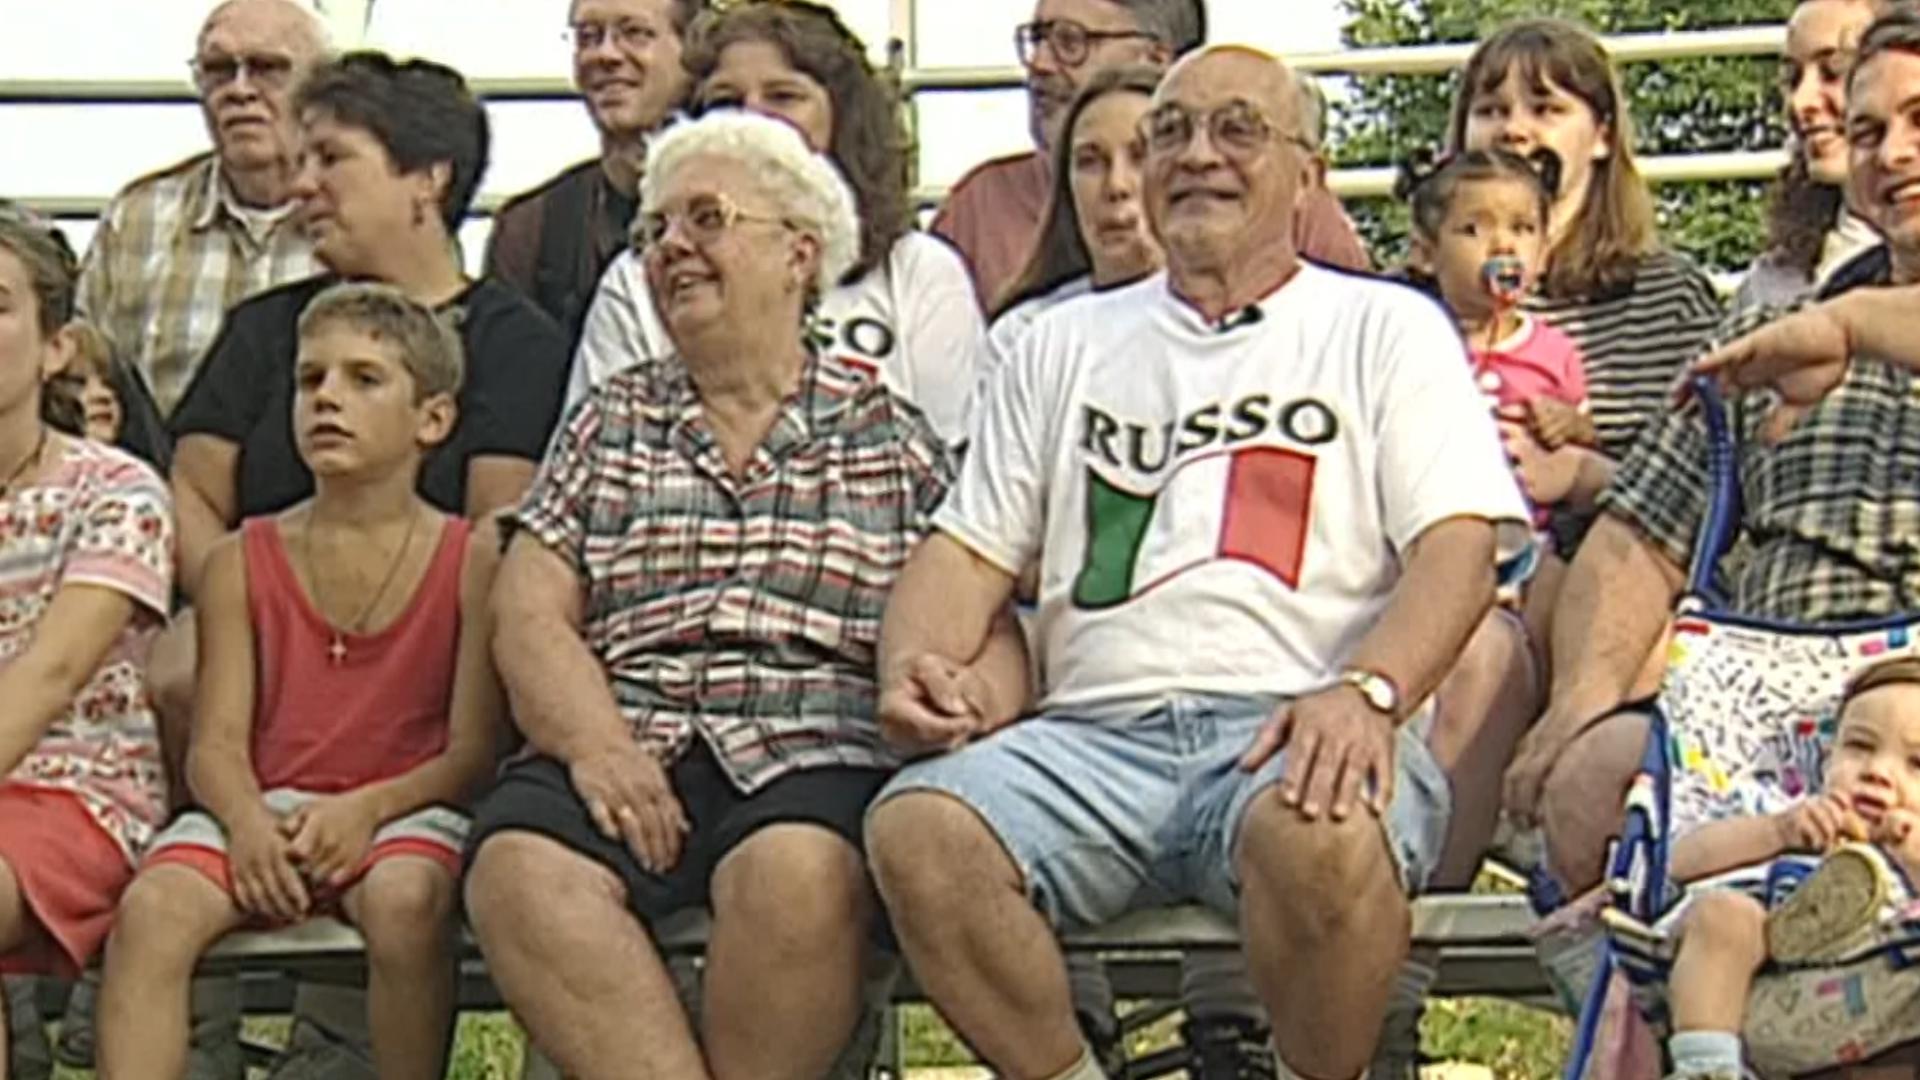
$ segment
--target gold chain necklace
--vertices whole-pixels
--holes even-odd
[[[15,484],[33,467],[41,461],[48,439],[48,426],[42,422],[33,449],[10,471],[4,482],[0,482],[0,497],[11,496]]]
[[[419,517],[418,508],[410,508],[408,523],[399,551],[392,558],[388,572],[376,592],[344,630],[332,619],[323,592],[319,567],[313,556],[312,537],[314,519],[318,516],[315,509],[310,507],[302,532],[303,554],[309,570],[315,607],[331,633],[328,651],[330,661],[335,667],[345,662],[347,651],[344,634],[361,634],[366,622],[390,588],[409,549]]]

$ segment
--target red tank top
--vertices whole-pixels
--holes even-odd
[[[373,634],[339,634],[346,651],[337,663],[330,649],[336,632],[319,613],[296,577],[276,518],[256,517],[242,523],[243,547],[256,652],[256,702],[250,752],[261,789],[285,787],[328,793],[350,790],[406,772],[445,749],[460,625],[460,586],[470,524],[463,519],[445,518],[432,560],[403,612],[387,627]]]

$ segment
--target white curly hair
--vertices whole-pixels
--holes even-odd
[[[643,212],[656,212],[668,180],[691,157],[719,156],[741,164],[744,172],[774,203],[774,212],[798,230],[814,236],[822,248],[815,283],[816,295],[825,295],[838,285],[858,258],[861,229],[854,193],[830,159],[811,150],[800,133],[786,122],[739,110],[722,110],[672,126],[651,141],[639,193]]]

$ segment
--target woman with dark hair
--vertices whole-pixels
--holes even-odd
[[[1009,342],[1042,312],[1071,297],[1135,281],[1162,268],[1164,255],[1148,224],[1141,183],[1144,148],[1137,133],[1163,72],[1143,65],[1104,69],[1092,78],[1071,103],[1052,151],[1052,189],[1031,259],[997,304],[989,340],[998,347]]]
[[[1559,451],[1549,459],[1533,440],[1515,440],[1522,468],[1540,503],[1590,504],[1645,424],[1664,409],[1666,392],[1680,370],[1701,352],[1723,313],[1711,283],[1695,265],[1660,245],[1650,192],[1638,170],[1632,149],[1631,122],[1617,72],[1600,41],[1581,26],[1555,19],[1528,19],[1504,25],[1475,50],[1462,74],[1451,117],[1450,144],[1461,149],[1504,149],[1532,159],[1550,154],[1559,166],[1560,182],[1549,223],[1549,253],[1539,292],[1529,306],[1575,340],[1587,362],[1598,451]],[[1561,526],[1561,553],[1569,555],[1579,532]]]
[[[195,595],[207,552],[244,518],[276,512],[313,494],[313,478],[295,450],[292,408],[298,318],[311,299],[342,278],[391,284],[456,324],[469,362],[452,435],[426,454],[418,483],[423,498],[445,512],[477,518],[516,501],[529,483],[559,411],[567,346],[560,329],[517,291],[491,279],[469,280],[457,257],[454,238],[486,166],[489,134],[485,113],[456,71],[435,63],[358,51],[315,69],[296,95],[303,161],[294,188],[302,221],[326,274],[265,291],[233,307],[172,421],[176,441],[172,481],[179,522],[179,577],[189,600]],[[152,672],[170,759],[179,764],[190,714],[195,651],[192,619],[182,617],[156,647]],[[340,437],[351,439],[350,418],[342,417]]]
[[[1526,492],[1535,504],[1552,506],[1551,540],[1562,560],[1570,560],[1594,514],[1596,501],[1644,427],[1664,412],[1669,389],[1684,367],[1702,352],[1723,314],[1712,283],[1695,265],[1660,244],[1651,194],[1635,163],[1629,106],[1608,52],[1590,31],[1569,21],[1529,18],[1504,24],[1477,46],[1461,74],[1450,118],[1449,145],[1458,150],[1503,150],[1534,163],[1559,178],[1547,222],[1546,251],[1537,291],[1523,306],[1571,338],[1585,360],[1595,445],[1567,444],[1549,451],[1533,432],[1566,427],[1573,406],[1546,395],[1500,410],[1503,437]],[[1537,718],[1551,674],[1544,670],[1547,641],[1530,650],[1481,649],[1478,637],[1450,679],[1431,743],[1458,796],[1444,856],[1432,886],[1441,890],[1468,886],[1497,817],[1501,777],[1528,726]],[[1420,1002],[1434,975],[1433,957],[1416,952],[1394,995],[1375,1072],[1400,1068],[1416,1052]],[[1532,580],[1530,602],[1539,612],[1551,609],[1564,565],[1549,561]],[[1500,620],[1488,619],[1481,631],[1491,633]]]
[[[1880,241],[1876,230],[1846,205],[1848,150],[1844,127],[1847,76],[1860,35],[1886,5],[1882,0],[1798,0],[1790,19],[1780,81],[1790,129],[1790,160],[1775,184],[1770,201],[1767,247],[1742,281],[1731,303],[1732,313],[1787,306],[1809,295],[1837,268]]]
[[[487,162],[489,132],[484,112],[456,71],[424,60],[398,62],[378,52],[352,53],[316,70],[296,95],[303,140],[302,168],[294,186],[302,221],[328,274],[267,291],[234,307],[172,422],[178,441],[173,477],[181,521],[182,580],[191,595],[205,551],[244,517],[273,512],[312,494],[312,478],[294,451],[291,406],[297,318],[311,298],[342,278],[390,283],[456,322],[469,357],[469,375],[458,396],[460,417],[454,435],[426,457],[420,488],[429,501],[447,512],[477,516],[513,502],[526,487],[558,414],[566,345],[555,325],[515,291],[494,281],[467,278],[452,243]]]
[[[908,146],[895,91],[868,63],[864,47],[830,8],[800,0],[756,0],[699,18],[689,32],[685,62],[693,80],[696,111],[738,107],[783,119],[799,130],[813,150],[830,158],[854,191],[862,223],[858,259],[835,288],[816,298],[811,327],[821,347],[870,372],[926,413],[943,438],[954,443],[964,438],[965,416],[985,346],[984,327],[963,261],[945,243],[913,229],[908,182]],[[673,349],[648,289],[637,250],[615,257],[589,311],[567,391],[570,406],[619,370],[666,356]]]

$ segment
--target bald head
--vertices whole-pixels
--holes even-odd
[[[1296,76],[1279,59],[1252,47],[1224,45],[1207,48],[1177,62],[1156,92],[1147,124],[1149,131],[1145,189],[1150,221],[1167,251],[1169,272],[1188,296],[1187,286],[1198,279],[1232,283],[1242,281],[1251,292],[1244,304],[1286,278],[1295,264],[1292,222],[1298,194],[1313,182],[1316,161],[1303,130],[1302,93]]]
[[[1236,88],[1239,95],[1256,105],[1284,132],[1299,131],[1303,98],[1298,77],[1277,57],[1251,46],[1223,44],[1206,47],[1179,60],[1169,71],[1156,96],[1156,105],[1177,97],[1184,83],[1205,87],[1228,86]]]

